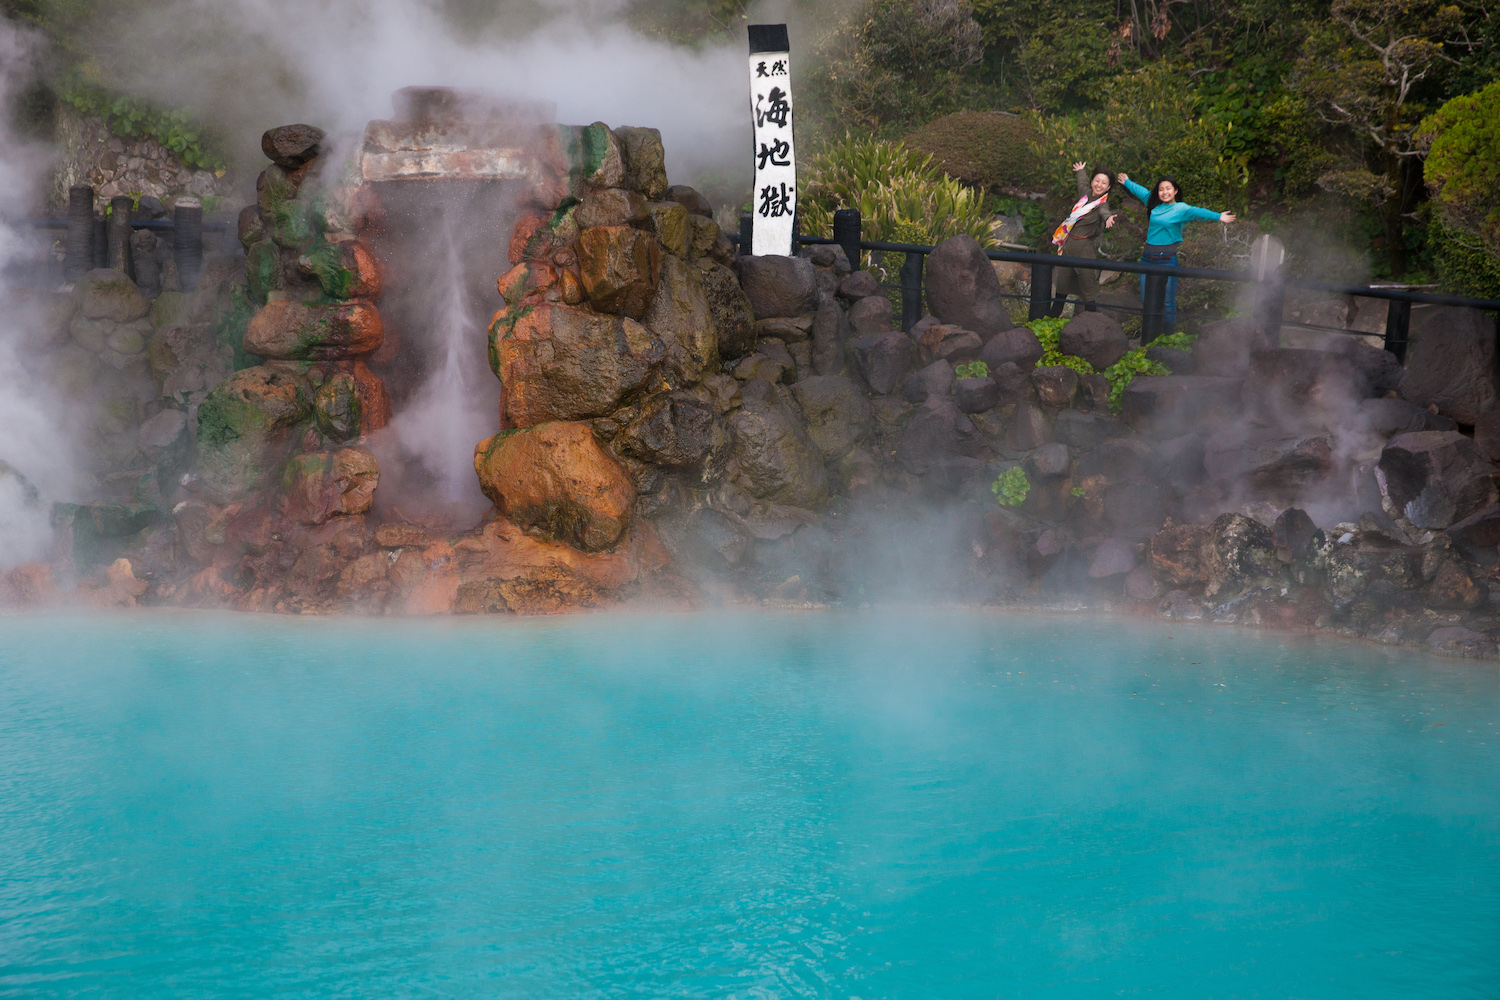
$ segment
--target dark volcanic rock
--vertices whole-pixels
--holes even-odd
[[[1477,446],[1492,460],[1500,460],[1500,409],[1488,411],[1480,415],[1474,427],[1474,439]]]
[[[734,273],[720,264],[704,265],[700,262],[698,275],[718,334],[719,355],[723,361],[738,358],[753,349],[755,342],[754,318],[750,303]]]
[[[1487,603],[1488,591],[1484,584],[1477,582],[1457,559],[1447,559],[1442,563],[1428,591],[1427,606],[1437,610],[1472,610]]]
[[[763,256],[743,256],[737,259],[736,266],[740,282],[750,302],[755,319],[799,316],[817,307],[817,293],[815,268],[809,260],[797,257],[767,255]]]
[[[1100,312],[1085,312],[1072,318],[1062,329],[1059,342],[1060,353],[1081,357],[1100,372],[1114,364],[1129,350],[1129,342],[1119,324],[1115,320]]]
[[[1311,556],[1314,544],[1320,539],[1321,532],[1305,511],[1295,507],[1286,509],[1277,519],[1273,528],[1273,546],[1278,559],[1284,563],[1304,562]]]
[[[1128,573],[1136,568],[1136,559],[1133,545],[1129,542],[1118,538],[1109,538],[1100,544],[1092,557],[1087,575],[1092,579],[1101,579]]]
[[[987,411],[999,404],[1001,396],[1000,386],[992,377],[958,379],[954,384],[954,400],[959,409],[966,413],[978,413]]]
[[[773,340],[762,341],[755,352],[740,359],[731,370],[734,377],[742,381],[759,378],[774,382],[790,380],[795,374],[796,368],[795,362],[790,354],[780,342]]]
[[[858,300],[871,296],[878,295],[880,291],[879,282],[873,274],[865,269],[851,274],[841,282],[838,288],[838,295],[851,300]]]
[[[1242,587],[1269,586],[1279,576],[1279,562],[1276,557],[1272,532],[1243,514],[1227,513],[1218,517],[1209,527],[1203,542],[1201,554],[1203,568],[1207,580],[1206,595],[1213,596],[1225,590],[1236,590]]]
[[[891,393],[902,384],[915,358],[915,346],[908,336],[898,331],[856,337],[849,342],[849,348],[859,372],[874,392],[881,395]]]
[[[1500,506],[1492,505],[1465,518],[1446,530],[1446,534],[1463,552],[1475,554],[1488,550],[1490,555],[1494,557],[1496,548],[1500,543]]]
[[[999,281],[988,258],[976,240],[969,236],[956,236],[943,241],[926,259],[925,291],[933,312],[944,322],[977,332],[982,336],[1001,330],[1010,322]]]
[[[909,472],[920,475],[934,471],[946,459],[959,457],[974,458],[984,449],[983,439],[968,417],[947,399],[934,396],[929,398],[906,423],[896,453],[897,461]]]
[[[855,385],[847,379],[835,376],[819,376],[800,380],[791,389],[807,419],[809,435],[826,458],[835,459],[845,454],[860,443],[868,439],[873,429],[873,415],[868,401]]]
[[[1246,484],[1257,493],[1291,499],[1332,472],[1334,464],[1332,447],[1327,438],[1248,435],[1244,430],[1237,428],[1211,436],[1205,443],[1204,464],[1209,477],[1221,481]]]
[[[939,360],[908,376],[903,386],[903,396],[910,402],[916,404],[921,403],[930,396],[946,396],[951,393],[955,381],[953,368],[947,361]]]
[[[718,421],[713,406],[688,393],[672,392],[653,398],[644,405],[636,419],[624,428],[616,442],[616,447],[629,456],[668,467],[691,467],[701,462],[715,444]]]
[[[742,386],[742,405],[726,418],[734,434],[735,481],[751,496],[779,504],[813,510],[819,509],[827,502],[829,485],[822,455],[800,420],[771,383],[763,379],[752,379]]]
[[[1034,368],[1044,353],[1041,343],[1033,331],[1023,326],[1001,332],[992,337],[980,352],[979,359],[985,361],[992,371],[1007,363],[1013,363],[1026,370]]]
[[[1118,422],[1105,416],[1068,410],[1058,413],[1055,423],[1055,434],[1059,442],[1078,448],[1089,448],[1097,445],[1118,432],[1119,428]]]
[[[320,144],[325,136],[324,131],[311,125],[295,124],[268,129],[262,136],[261,147],[266,157],[285,170],[294,171],[318,155]]]
[[[1428,431],[1396,435],[1383,450],[1377,467],[1385,499],[1393,509],[1391,514],[1402,513],[1419,528],[1443,529],[1496,502],[1497,492],[1491,477],[1494,468],[1472,440],[1456,432]]]
[[[1046,406],[1061,408],[1071,404],[1078,385],[1078,374],[1072,369],[1065,366],[1036,367],[1031,373],[1031,382],[1040,403]]]
[[[1420,406],[1437,405],[1438,412],[1462,424],[1474,425],[1482,413],[1494,408],[1500,395],[1500,379],[1497,375],[1496,344],[1496,322],[1493,315],[1474,310],[1444,307],[1427,311],[1413,331],[1414,339],[1399,390],[1402,397]]]
[[[1053,442],[1039,447],[1028,456],[1026,463],[1027,468],[1040,479],[1055,478],[1064,474],[1068,471],[1071,461],[1068,447],[1064,444]]]
[[[713,215],[712,204],[697,190],[687,185],[671,185],[666,191],[666,198],[683,206],[690,214],[711,219]]]
[[[1202,429],[1207,425],[1230,418],[1238,413],[1243,379],[1222,377],[1169,375],[1165,376],[1136,376],[1122,394],[1122,418],[1130,426],[1169,436]]]
[[[1013,362],[1006,362],[1005,364],[990,367],[990,378],[994,380],[999,389],[1000,395],[998,405],[1011,405],[1030,399],[1033,395],[1028,371]]]
[[[1455,422],[1402,399],[1392,398],[1377,398],[1360,401],[1358,409],[1358,419],[1374,434],[1382,438],[1388,438],[1398,433],[1425,431],[1456,430],[1457,426]],[[1479,440],[1478,428],[1475,441]]]
[[[1115,530],[1132,537],[1147,537],[1160,530],[1167,515],[1167,497],[1162,487],[1155,482],[1146,480],[1134,480],[1108,485],[1104,498],[1104,512],[1106,520]]]
[[[922,360],[928,362],[941,359],[956,363],[974,360],[981,350],[982,343],[978,334],[958,327],[944,324],[934,324],[916,336]]]
[[[1035,404],[1024,401],[1018,404],[1006,431],[1005,442],[1006,448],[1013,452],[1029,451],[1052,441],[1052,436],[1045,412]]]
[[[1345,400],[1361,400],[1371,395],[1369,382],[1364,373],[1351,363],[1346,354],[1340,352],[1284,348],[1252,352],[1249,372],[1243,388],[1244,401],[1270,415],[1283,416],[1320,404],[1336,403]]]
[[[1148,348],[1145,353],[1146,359],[1165,365],[1171,374],[1184,375],[1189,375],[1197,373],[1194,357],[1190,351],[1173,348],[1153,346]]]
[[[1235,318],[1216,321],[1203,327],[1192,349],[1193,364],[1192,373],[1208,376],[1227,377],[1240,377],[1248,374],[1252,350],[1268,346],[1254,320],[1247,318]],[[1188,374],[1175,370],[1173,374]]]
[[[1209,526],[1187,524],[1166,526],[1151,537],[1148,548],[1150,565],[1154,576],[1173,586],[1184,587],[1207,578],[1202,557],[1203,545],[1210,533]]]
[[[832,297],[824,296],[816,313],[811,331],[812,349],[812,363],[815,374],[822,376],[836,375],[843,367],[844,347],[851,335],[845,313]]]
[[[870,296],[859,300],[852,305],[848,312],[848,321],[854,336],[863,336],[893,330],[894,307],[890,300],[881,296]]]

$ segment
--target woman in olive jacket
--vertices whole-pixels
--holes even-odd
[[[1052,239],[1060,255],[1097,259],[1097,240],[1104,230],[1113,226],[1115,217],[1108,204],[1108,197],[1112,184],[1110,173],[1097,167],[1090,175],[1084,162],[1073,163],[1079,197],[1071,214],[1056,230]],[[1072,294],[1083,300],[1085,311],[1094,311],[1099,285],[1098,270],[1066,267],[1060,267],[1056,269],[1054,296],[1050,311],[1052,317],[1060,316],[1068,295]]]

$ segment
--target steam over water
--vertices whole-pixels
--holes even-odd
[[[83,621],[35,617],[6,621],[0,675],[0,995],[204,997],[1092,997],[1108,996],[1482,997],[1500,980],[1500,676],[1488,667],[1336,642],[1081,619],[884,610],[879,615],[599,616],[563,621],[392,622],[166,615]]]

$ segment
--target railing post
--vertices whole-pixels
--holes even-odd
[[[791,241],[791,256],[797,256],[801,250],[800,231],[800,213],[794,213],[792,226]]]
[[[117,196],[110,199],[110,216],[107,223],[107,267],[122,272],[129,276],[132,272],[130,254],[130,216],[134,200],[128,196]]]
[[[1031,268],[1031,286],[1028,319],[1033,320],[1046,318],[1050,309],[1053,278],[1053,265],[1049,264],[1034,264]]]
[[[916,252],[907,252],[900,273],[900,282],[902,297],[902,331],[908,331],[921,319],[922,309],[924,254]]]
[[[860,248],[862,224],[861,214],[858,209],[836,209],[833,216],[833,238],[843,249],[852,272],[861,270],[861,253]]]
[[[1141,343],[1143,347],[1148,346],[1161,334],[1164,317],[1164,309],[1168,276],[1160,274],[1146,274],[1145,279],[1145,291]]]
[[[1404,364],[1408,344],[1407,343],[1410,325],[1411,302],[1391,299],[1388,303],[1388,307],[1384,340],[1384,347],[1394,355],[1398,361]]]
[[[64,264],[64,277],[67,282],[74,282],[93,266],[94,190],[91,186],[72,186],[69,190],[68,223]]]
[[[1255,305],[1257,326],[1266,347],[1274,348],[1280,346],[1280,336],[1285,298],[1285,289],[1279,276],[1275,276],[1259,288]]]
[[[174,209],[173,255],[177,268],[180,287],[185,292],[195,289],[202,268],[203,254],[203,240],[202,231],[203,211],[200,202],[195,199],[183,198],[178,200]]]
[[[739,219],[739,240],[738,250],[741,256],[750,256],[753,248],[753,214],[749,212],[742,212]]]

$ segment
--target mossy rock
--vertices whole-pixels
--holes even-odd
[[[1024,116],[982,111],[961,111],[935,119],[903,139],[908,146],[933,156],[936,165],[951,176],[979,186],[1037,192],[1049,186],[1047,174],[1030,144],[1040,138],[1033,123]]]
[[[198,409],[198,475],[205,493],[216,502],[242,500],[270,483],[280,468],[294,429],[310,416],[309,388],[299,379],[279,369],[259,366],[238,372],[213,389]]]

